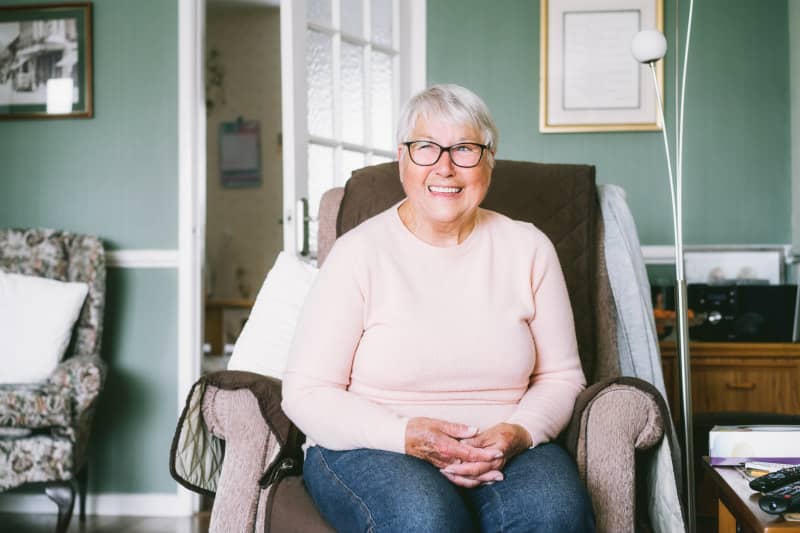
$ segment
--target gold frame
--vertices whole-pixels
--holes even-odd
[[[539,131],[543,133],[609,132],[632,131],[660,131],[663,127],[657,107],[654,108],[655,118],[654,122],[638,123],[593,123],[589,122],[569,124],[550,124],[548,114],[548,37],[550,29],[548,23],[549,3],[562,1],[564,0],[540,0],[540,94]],[[655,7],[656,29],[663,32],[663,0],[640,0],[642,4],[652,2]],[[656,71],[661,93],[663,99],[664,87],[663,60],[656,63]],[[599,6],[607,6],[612,7],[621,0],[598,0]],[[652,91],[652,85],[647,79],[640,90],[647,90]],[[645,72],[649,79],[650,74]]]

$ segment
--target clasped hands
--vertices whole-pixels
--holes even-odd
[[[424,460],[438,468],[446,478],[456,485],[468,488],[503,480],[502,469],[512,457],[531,446],[531,438],[527,430],[516,424],[500,423],[481,432],[476,428],[461,424],[423,417],[414,417],[407,423],[405,447],[406,453]]]

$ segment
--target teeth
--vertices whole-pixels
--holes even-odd
[[[429,190],[432,192],[443,193],[457,193],[461,191],[463,189],[456,187],[445,187],[433,186],[429,186]]]

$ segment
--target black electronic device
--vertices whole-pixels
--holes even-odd
[[[800,482],[800,465],[789,467],[769,473],[751,480],[749,483],[750,488],[759,492],[766,493],[795,482]]]
[[[797,285],[786,285],[689,284],[687,290],[688,307],[694,311],[695,315],[701,322],[690,327],[690,339],[700,341],[785,342],[799,341],[800,297]]]
[[[761,495],[759,499],[759,507],[768,514],[781,514],[788,511],[793,511],[800,510],[800,480]]]

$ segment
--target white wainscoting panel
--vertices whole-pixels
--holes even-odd
[[[177,268],[179,263],[178,259],[179,255],[177,249],[130,249],[128,250],[118,250],[106,252],[106,262],[108,267],[113,268]]]
[[[790,245],[774,244],[767,244],[743,245],[686,245],[683,251],[712,251],[716,250],[723,251],[748,251],[771,250],[782,250],[787,264],[791,264],[795,260]],[[675,260],[674,245],[645,245],[641,246],[645,264],[649,265],[670,264],[674,264]]]
[[[178,505],[179,499],[177,493],[159,493],[139,494],[107,493],[93,494],[87,494],[86,511],[89,515],[124,516],[182,516],[186,514],[185,507]],[[45,495],[23,494],[1,494],[0,499],[0,512],[18,513],[53,514],[57,513],[57,505]],[[73,520],[78,516],[78,500],[76,496]]]

